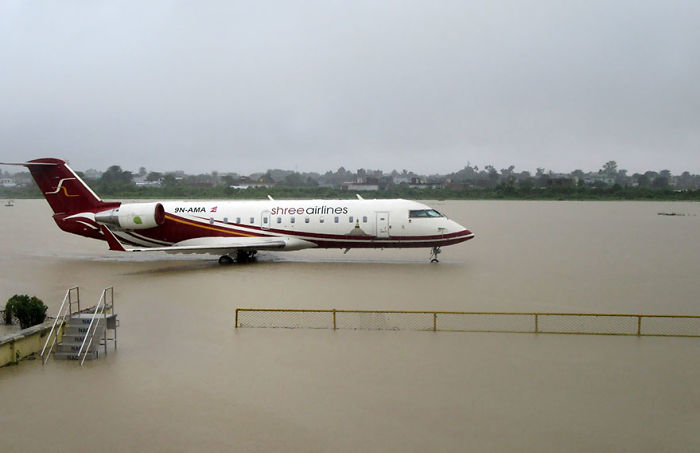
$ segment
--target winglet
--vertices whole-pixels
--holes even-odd
[[[104,225],[100,225],[100,228],[105,238],[109,245],[109,249],[115,251],[123,251],[121,252],[127,251],[110,230]]]

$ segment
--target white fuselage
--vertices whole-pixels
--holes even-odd
[[[426,217],[411,217],[410,212],[434,211],[427,205],[413,201],[399,199],[389,200],[273,200],[251,201],[162,201],[166,216],[166,224],[174,226],[170,228],[159,228],[160,234],[155,231],[119,232],[120,238],[141,246],[157,246],[172,245],[201,235],[212,236],[227,235],[256,236],[278,236],[304,241],[290,243],[286,250],[311,247],[340,248],[369,247],[419,247],[447,245],[471,238],[470,233],[462,226],[444,216]]]

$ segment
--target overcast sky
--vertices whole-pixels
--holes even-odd
[[[423,173],[447,173],[474,164],[534,171],[537,166],[558,171],[599,169],[608,159],[631,171],[667,169],[700,173],[700,0],[677,1],[611,0],[347,1],[71,1],[3,0],[0,4],[0,160],[20,161],[49,156],[67,159],[75,169],[104,169],[113,163],[129,169],[241,172],[246,173],[273,168],[319,171],[339,168],[408,169]]]

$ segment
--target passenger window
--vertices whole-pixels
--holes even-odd
[[[305,223],[309,223],[310,222],[310,218],[309,217],[305,217]]]
[[[223,223],[228,223],[228,218],[226,217],[223,218]]]
[[[319,219],[319,223],[324,223],[324,217],[321,216]]]
[[[212,226],[214,223],[214,219],[212,216],[209,220],[209,222]]]
[[[339,217],[337,216],[335,216],[334,221],[335,223],[339,223]]]
[[[353,216],[349,216],[349,223],[353,223],[354,219]]]
[[[367,216],[363,216],[362,221],[364,222],[362,223],[367,223],[368,220]]]
[[[268,217],[263,217],[263,223],[266,224],[268,223]]]
[[[254,217],[250,217],[250,224],[254,224]]]
[[[277,223],[280,224],[282,220],[281,217],[277,217]]]
[[[295,217],[291,217],[290,221],[293,225],[295,222]]]
[[[241,223],[241,218],[239,217],[236,218],[236,223],[239,224]]]

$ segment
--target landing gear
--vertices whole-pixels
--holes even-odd
[[[247,263],[255,260],[254,256],[258,253],[257,252],[256,250],[238,250],[236,253],[236,257],[235,259],[237,263]]]
[[[433,263],[438,263],[439,261],[437,256],[441,253],[441,251],[440,247],[437,246],[432,248],[430,256],[431,258],[430,262]]]
[[[230,265],[234,263],[247,263],[251,262],[255,260],[256,250],[237,250],[234,256],[228,255],[224,255],[219,258],[218,263],[221,265]]]
[[[223,266],[224,265],[228,265],[233,264],[234,261],[232,257],[228,255],[223,255],[218,259],[218,263]]]

